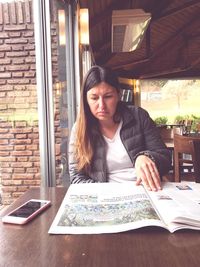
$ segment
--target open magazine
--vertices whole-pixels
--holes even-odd
[[[169,183],[163,183],[163,189],[157,192],[147,191],[142,185],[136,186],[134,182],[128,182],[124,183],[101,183],[79,184],[71,184],[65,196],[54,220],[49,230],[49,234],[90,234],[111,233],[122,232],[148,226],[155,226],[162,227],[168,230],[172,233],[180,229],[191,229],[200,230],[200,184],[193,182]]]

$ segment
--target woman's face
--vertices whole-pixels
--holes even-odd
[[[90,89],[87,93],[87,101],[90,108],[91,113],[101,122],[106,121],[113,121],[113,117],[115,113],[117,105],[120,99],[119,93],[115,88],[104,82],[103,82]]]

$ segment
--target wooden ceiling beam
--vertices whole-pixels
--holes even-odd
[[[140,76],[140,79],[155,78],[161,77],[171,74],[175,74],[184,72],[188,72],[194,68],[195,66],[199,65],[200,61],[200,57],[196,60],[189,66],[185,68],[177,68],[163,71],[155,72],[144,74]]]
[[[112,67],[115,69],[124,68],[128,68],[136,66],[134,65],[142,64],[144,60],[147,61],[147,60],[150,61],[161,53],[162,53],[171,47],[175,42],[186,30],[186,28],[190,26],[194,21],[199,20],[199,16],[197,13],[197,15],[193,17],[190,21],[190,22],[185,23],[181,28],[177,31],[163,44],[161,44],[159,48],[147,58],[144,58],[138,61],[129,63],[126,63],[120,66]],[[184,44],[185,43],[181,44],[184,45]]]
[[[200,55],[199,57],[188,64],[188,61],[187,64],[186,63],[184,67],[177,67],[168,69],[161,71],[154,71],[145,73],[141,75],[140,72],[140,70],[138,68],[130,70],[126,70],[122,69],[123,70],[117,70],[116,72],[123,75],[123,77],[130,78],[146,79],[155,78],[164,78],[181,77],[199,77],[200,69],[200,67],[199,66],[199,70],[195,69],[200,63]]]
[[[194,0],[187,3],[186,3],[182,5],[178,8],[175,8],[168,11],[164,13],[160,13],[162,14],[158,16],[154,15],[153,19],[153,23],[158,22],[158,20],[165,18],[165,17],[175,15],[177,13],[181,12],[185,9],[190,7],[198,5],[200,6],[200,4],[199,0]],[[102,46],[106,46],[109,47],[110,45],[110,41],[107,42],[103,44],[98,43],[93,46],[93,48],[94,54],[97,50],[98,52],[100,51]],[[95,25],[99,23],[109,15],[103,16],[104,12],[102,12],[97,19],[98,23],[95,24]],[[93,22],[91,19],[91,29],[93,26]],[[108,10],[110,9],[112,5],[109,6]],[[159,5],[159,9],[156,10],[160,10],[161,5],[160,7]],[[152,12],[155,14],[156,12],[157,11]],[[102,57],[102,55],[99,56]],[[114,4],[113,5],[114,7]],[[112,10],[111,11],[112,13]]]
[[[192,0],[192,1],[185,3],[182,5],[180,5],[180,6],[173,9],[170,9],[170,10],[163,13],[161,11],[160,15],[158,12],[158,15],[154,15],[154,18],[152,19],[157,20],[162,19],[172,15],[176,15],[174,14],[182,12],[185,9],[187,9],[194,6],[199,5],[200,8],[200,1],[198,0]]]
[[[124,76],[136,75],[139,77],[142,72],[140,66],[148,64],[160,56],[161,54],[165,56],[166,52],[172,47],[174,43],[179,43],[179,48],[185,46],[184,37],[188,36],[193,37],[198,37],[197,33],[187,34],[187,30],[192,24],[196,19],[196,22],[199,18],[200,0],[192,0],[192,1],[182,4],[175,8],[165,11],[167,8],[167,4],[170,4],[170,1],[160,1],[165,5],[164,7],[160,5],[153,10],[149,11],[153,16],[151,23],[154,25],[154,23],[159,23],[160,20],[165,19],[171,16],[175,16],[179,13],[184,11],[189,8],[196,7],[194,13],[195,13],[193,19],[189,22],[185,23],[181,29],[173,34],[171,37],[156,49],[156,51],[151,51],[151,39],[150,26],[149,28],[149,32],[146,33],[146,53],[144,58],[140,60],[133,62],[127,62],[120,66],[112,65],[109,64],[109,66],[114,68],[117,72],[126,74],[128,74]],[[107,42],[104,41],[100,43],[93,45],[93,49],[97,64],[105,65],[111,58],[115,56],[115,53],[111,53],[111,44],[110,40],[111,36],[109,36]],[[194,68],[200,63],[198,59],[192,62],[188,62],[186,55],[185,64],[181,64],[185,67],[181,68],[175,68],[171,70],[166,70],[157,73],[155,68],[155,72],[145,74],[145,78],[152,77],[163,77],[171,74],[175,76],[181,74],[187,75],[186,72],[191,73],[195,73]],[[107,7],[105,12],[103,11],[98,15],[92,18],[90,22],[91,30],[95,30],[95,26],[99,24],[103,21],[107,19],[111,19],[111,14],[113,9],[124,9],[123,2],[125,1],[114,1]],[[153,6],[149,5],[145,10],[147,11]],[[183,37],[183,42],[179,39]],[[112,62],[116,62],[118,60],[116,59]],[[117,2],[120,2],[119,6]],[[133,69],[129,71],[129,69]]]

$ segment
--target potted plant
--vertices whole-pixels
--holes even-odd
[[[166,116],[160,116],[161,117],[157,117],[155,120],[154,118],[154,121],[158,127],[167,127],[167,124],[166,126],[168,119]]]

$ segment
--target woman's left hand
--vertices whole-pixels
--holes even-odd
[[[135,166],[137,178],[136,185],[138,185],[142,182],[145,187],[146,188],[151,191],[151,190],[154,191],[161,190],[161,181],[159,173],[155,163],[148,157],[144,155],[141,155],[137,157],[135,162]]]

